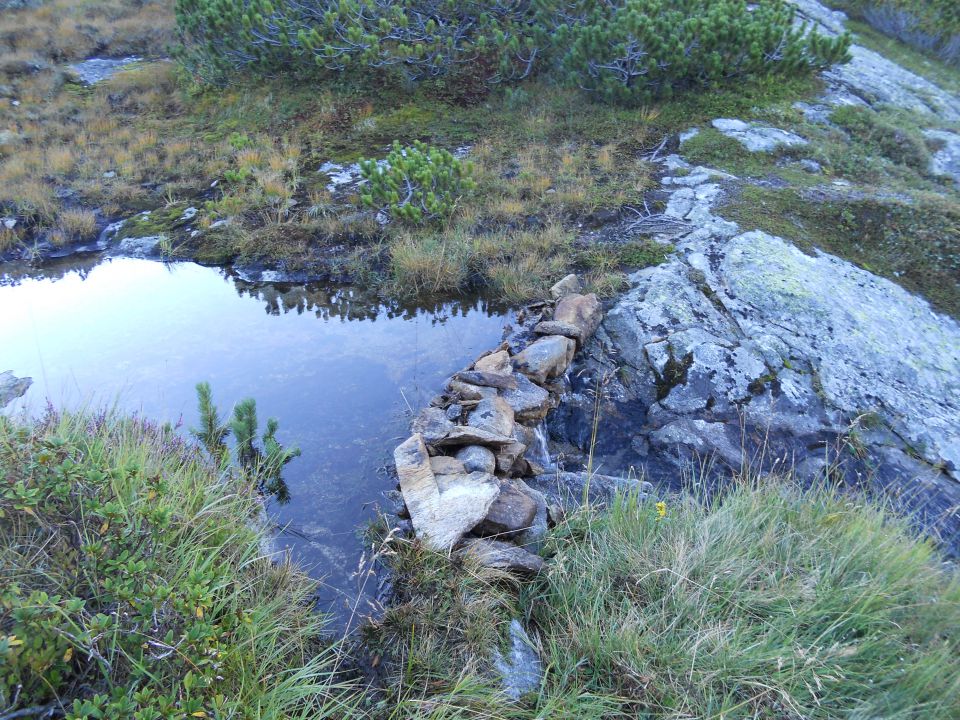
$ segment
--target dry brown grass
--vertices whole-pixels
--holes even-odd
[[[160,169],[179,174],[180,164],[176,161],[189,151],[180,146],[171,160],[160,147],[162,134],[158,127],[176,111],[179,102],[173,63],[158,62],[121,74],[89,91],[77,91],[63,65],[92,55],[161,54],[173,34],[172,2],[145,0],[51,0],[35,9],[7,10],[0,14],[0,84],[9,88],[10,99],[0,99],[0,213],[17,215],[28,236],[48,232],[55,241],[71,242],[91,234],[91,213],[66,209],[57,196],[70,197],[70,202],[120,208],[132,198],[143,198],[141,184],[154,179]],[[102,174],[112,170],[121,176],[116,182],[106,182]]]
[[[91,238],[96,233],[96,216],[92,211],[74,208],[65,210],[60,213],[58,220],[58,229],[66,242],[76,242]]]

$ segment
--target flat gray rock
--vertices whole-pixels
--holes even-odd
[[[947,176],[953,179],[956,183],[960,184],[960,135],[953,132],[937,130],[926,130],[923,135],[940,146],[931,159],[930,172],[935,175]]]
[[[510,648],[505,656],[496,648],[493,653],[494,665],[501,676],[501,686],[504,692],[510,699],[517,701],[527,694],[536,692],[539,688],[544,672],[543,666],[537,651],[518,619],[513,619],[510,624]]]
[[[809,141],[791,132],[776,128],[763,126],[734,119],[716,119],[712,121],[713,127],[725,135],[738,141],[748,150],[752,152],[770,152],[782,146],[787,147],[797,147],[807,145]]]
[[[33,382],[32,378],[27,377],[19,378],[13,375],[12,371],[0,372],[0,409],[1,409],[24,395],[31,386]]]

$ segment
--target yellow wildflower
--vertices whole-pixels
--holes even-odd
[[[658,515],[658,519],[664,518],[667,513],[667,506],[664,501],[660,501],[656,503],[656,510]]]

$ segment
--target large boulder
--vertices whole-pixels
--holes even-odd
[[[576,347],[575,341],[563,336],[551,335],[542,338],[530,344],[521,352],[513,357],[513,363],[515,368],[540,384],[563,375],[572,361]]]
[[[415,434],[395,450],[394,457],[402,494],[417,536],[436,551],[447,551],[484,518],[500,491],[495,477],[485,473],[473,473],[466,475],[435,475],[432,469],[429,455],[421,435]],[[442,488],[438,481],[438,477],[443,479]]]

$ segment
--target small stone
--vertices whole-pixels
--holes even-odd
[[[512,368],[509,354],[506,350],[502,350],[483,357],[476,361],[473,369],[478,372],[489,373],[497,375],[512,375]]]
[[[453,394],[465,401],[478,401],[484,398],[497,396],[497,388],[475,385],[452,379],[447,383],[447,389]]]
[[[799,164],[803,170],[811,174],[818,174],[822,172],[822,166],[817,162],[811,159],[805,159],[800,160]]]
[[[471,371],[462,371],[453,375],[453,380],[480,386],[491,387],[499,389],[511,389],[516,387],[516,382],[511,376],[485,372]]]
[[[422,410],[412,424],[412,431],[423,436],[424,442],[431,445],[437,443],[448,435],[455,426],[446,415],[445,411],[439,408],[429,407]]]
[[[498,435],[507,436],[512,434],[514,423],[514,412],[511,406],[501,397],[494,397],[481,400],[475,409],[470,413],[468,425]]]
[[[538,323],[533,329],[536,334],[543,335],[560,335],[568,337],[575,340],[579,343],[582,343],[582,331],[576,326],[569,323],[552,320]]]
[[[463,410],[463,406],[459,404],[452,404],[446,408],[446,417],[452,422],[458,422],[462,414]]]
[[[431,469],[435,475],[461,475],[469,473],[463,462],[454,457],[446,456],[436,456],[430,458],[430,463]]]
[[[467,445],[479,445],[499,447],[513,443],[513,438],[499,435],[467,425],[468,426],[453,426],[446,436],[433,444],[439,447],[449,447]]]
[[[496,455],[488,448],[476,445],[472,445],[463,448],[458,451],[455,458],[461,463],[467,472],[484,472],[492,474],[496,471]]]
[[[117,174],[115,171],[108,171],[103,173],[102,177],[106,179],[111,179],[116,178]]]
[[[569,274],[551,287],[550,290],[551,297],[556,301],[561,299],[566,295],[580,292],[582,288],[579,278],[576,274]]]
[[[501,474],[508,475],[512,474],[514,466],[521,457],[526,449],[526,445],[516,441],[509,444],[499,447],[496,452],[496,457],[497,469]]]
[[[486,517],[473,530],[478,534],[487,536],[510,537],[531,528],[537,512],[537,503],[512,482],[506,482],[502,486],[498,497],[490,507]]]
[[[535,381],[541,384],[550,379],[562,376],[566,371],[574,356],[576,345],[574,341],[562,336],[553,335],[544,337],[532,343],[520,353],[513,357],[514,367]]]
[[[592,293],[587,295],[572,294],[565,297],[557,304],[554,313],[554,321],[563,323],[577,327],[580,331],[579,341],[583,343],[595,333],[602,319],[602,311],[596,295]]]
[[[523,574],[535,574],[543,570],[544,562],[542,558],[508,542],[483,538],[472,538],[464,542],[463,554],[485,567],[506,570]]]

